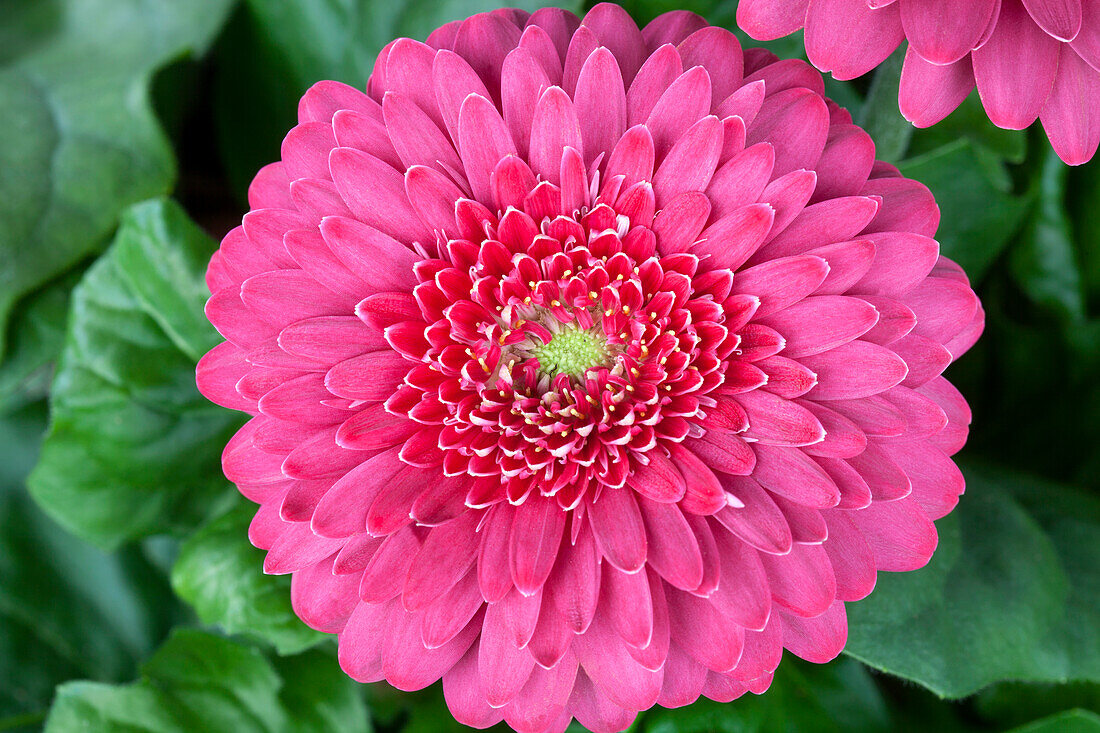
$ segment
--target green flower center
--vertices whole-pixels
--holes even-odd
[[[589,369],[604,366],[609,362],[610,355],[606,348],[606,339],[600,334],[570,326],[566,326],[552,337],[549,343],[535,348],[533,352],[540,365],[540,371],[549,375],[564,374],[579,376]]]

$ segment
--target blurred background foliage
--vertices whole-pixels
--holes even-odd
[[[246,184],[259,166],[276,158],[302,92],[316,79],[336,79],[363,87],[378,48],[398,34],[421,38],[442,23],[497,6],[486,0],[0,0],[0,731],[438,731],[457,730],[436,688],[413,694],[353,683],[338,671],[332,641],[305,628],[290,611],[288,579],[261,575],[261,553],[246,542],[250,508],[220,476],[219,452],[240,418],[205,402],[193,387],[193,364],[218,338],[202,316],[205,260],[243,211]],[[966,267],[984,301],[989,320],[984,338],[949,374],[975,409],[970,443],[961,455],[969,489],[958,510],[940,523],[941,549],[921,572],[883,576],[873,596],[850,607],[850,642],[845,657],[821,667],[786,658],[769,693],[722,706],[704,700],[680,711],[656,709],[639,717],[635,729],[655,733],[806,731],[1100,731],[1100,165],[1100,161],[1073,170],[1062,166],[1039,131],[1007,132],[991,126],[974,97],[932,130],[915,131],[899,115],[896,101],[900,56],[867,77],[826,87],[877,139],[879,156],[932,188],[944,214],[939,236],[943,251]],[[685,6],[732,30],[734,0],[629,0],[624,4],[641,25],[663,11]],[[781,56],[802,56],[801,37],[767,44]]]

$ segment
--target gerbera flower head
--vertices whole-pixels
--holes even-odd
[[[1100,144],[1100,5],[1093,0],[742,0],[736,13],[739,26],[759,40],[779,38],[805,27],[806,54],[814,65],[840,79],[852,79],[873,69],[895,50],[903,40],[908,40],[899,97],[902,114],[919,128],[933,125],[954,111],[976,85],[987,114],[996,125],[1009,129],[1023,129],[1040,119],[1055,150],[1065,162],[1076,166],[1091,159]]]
[[[197,383],[211,400],[254,416],[224,450],[224,472],[259,508],[249,534],[270,573],[293,573],[293,608],[309,626],[339,635],[339,661],[350,676],[416,690],[440,680],[455,718],[480,728],[503,719],[519,731],[561,731],[574,718],[595,731],[621,731],[644,709],[765,691],[784,649],[816,662],[832,659],[846,643],[845,603],[870,593],[878,572],[924,566],[937,544],[933,521],[953,508],[964,483],[950,457],[966,441],[969,408],[940,372],[980,334],[983,312],[961,269],[937,252],[938,210],[928,189],[875,160],[873,142],[824,96],[821,76],[807,65],[741,49],[733,35],[686,12],[668,13],[640,30],[620,7],[600,4],[580,20],[564,10],[498,11],[443,26],[422,43],[400,38],[381,51],[365,92],[323,81],[306,92],[278,162],[261,169],[250,189],[251,210],[210,261],[208,317],[227,339],[199,362]]]

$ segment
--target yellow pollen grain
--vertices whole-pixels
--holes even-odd
[[[630,310],[629,306],[624,306],[622,307],[622,311],[624,315],[629,315],[630,311]]]
[[[551,301],[551,306],[554,307],[558,307],[562,306],[560,301],[555,299]]]

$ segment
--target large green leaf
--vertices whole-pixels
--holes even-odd
[[[894,52],[874,73],[867,96],[856,122],[866,130],[876,144],[876,158],[895,164],[901,160],[907,150],[914,131],[913,127],[901,114],[898,104],[898,97],[901,73],[905,50],[901,48]]]
[[[184,543],[172,572],[172,584],[177,594],[193,606],[203,623],[219,625],[228,632],[255,635],[271,643],[282,654],[294,653],[319,642],[325,636],[308,628],[294,615],[290,602],[290,576],[273,576],[262,573],[263,552],[252,546],[248,539],[248,526],[256,508],[242,498],[234,508],[204,525]]]
[[[45,727],[46,733],[67,733],[78,730],[90,733],[123,731],[157,733],[290,733],[320,731],[362,732],[371,730],[366,711],[354,683],[340,671],[331,654],[315,651],[273,662],[251,646],[195,630],[179,630],[143,665],[141,679],[133,684],[118,686],[87,682],[73,682],[61,686]]]
[[[703,699],[687,707],[672,710],[656,709],[646,714],[640,727],[646,733],[763,733],[777,731],[825,733],[831,731],[860,731],[868,733],[893,730],[886,704],[866,669],[850,660],[842,660],[829,665],[810,665],[788,657],[780,665],[770,689],[762,696],[746,695],[731,704],[722,704]]]
[[[23,479],[33,462],[45,427],[45,411],[41,405],[32,405],[0,419],[0,681],[0,731],[22,716],[31,716],[47,707],[57,683],[77,676],[103,680],[122,680],[133,676],[137,663],[149,653],[174,619],[173,603],[167,583],[135,549],[118,555],[106,555],[66,533],[39,510],[23,488]]]
[[[448,22],[500,7],[518,6],[529,10],[548,5],[581,11],[577,0],[395,0],[386,3],[373,0],[325,0],[307,3],[296,0],[248,0],[217,49],[219,71],[216,83],[216,112],[222,155],[231,180],[241,192],[261,166],[279,158],[280,142],[295,122],[298,99],[313,82],[328,79],[344,82],[364,89],[378,51],[388,42],[402,35],[423,40],[432,30]]]
[[[980,280],[993,262],[1001,253],[1018,230],[1030,204],[1029,198],[1011,193],[1008,181],[997,179],[997,174],[1005,175],[1001,159],[965,139],[958,139],[953,142],[904,161],[900,166],[902,174],[926,184],[935,196],[943,217],[937,236],[944,254],[962,265],[973,281]]]
[[[110,250],[91,267],[74,292],[66,342],[50,397],[51,423],[38,465],[28,480],[33,494],[46,511],[75,533],[108,549],[147,534],[191,527],[212,511],[211,503],[227,491],[219,466],[220,452],[240,420],[235,414],[207,402],[194,387],[194,367],[199,357],[220,340],[201,310],[206,294],[202,273],[215,244],[172,202],[152,201],[130,209]]]
[[[13,314],[8,352],[0,362],[0,414],[45,397],[52,375],[52,367],[62,349],[66,317],[68,313],[70,292],[80,273],[72,273],[41,289],[21,302]]]
[[[1075,256],[1073,236],[1064,202],[1068,169],[1050,149],[1045,151],[1037,184],[1037,205],[1025,236],[1012,251],[1011,262],[1014,277],[1021,288],[1037,304],[1055,313],[1062,321],[1074,324],[1085,319],[1085,305],[1080,266]]]
[[[1086,710],[1070,710],[1014,729],[1013,733],[1100,733],[1100,716]]]
[[[1039,716],[1048,716],[1070,709],[1086,709],[1100,714],[1100,683],[1043,684],[1002,683],[983,690],[976,698],[974,706],[983,719],[994,722],[1001,728],[1023,725]]]
[[[984,468],[968,469],[968,489],[955,513],[939,523],[942,544],[927,568],[912,573],[880,575],[879,586],[868,599],[849,606],[850,639],[846,652],[872,666],[922,684],[943,697],[964,697],[992,682],[1010,679],[1038,681],[1100,680],[1100,500],[1060,487],[1026,478],[1017,473]]]
[[[233,0],[8,0],[0,5],[0,59],[0,130],[0,244],[0,352],[2,356],[8,316],[16,301],[97,250],[116,225],[120,212],[134,202],[168,192],[176,175],[175,160],[148,101],[148,81],[159,67],[189,51],[201,51],[220,28]]]

